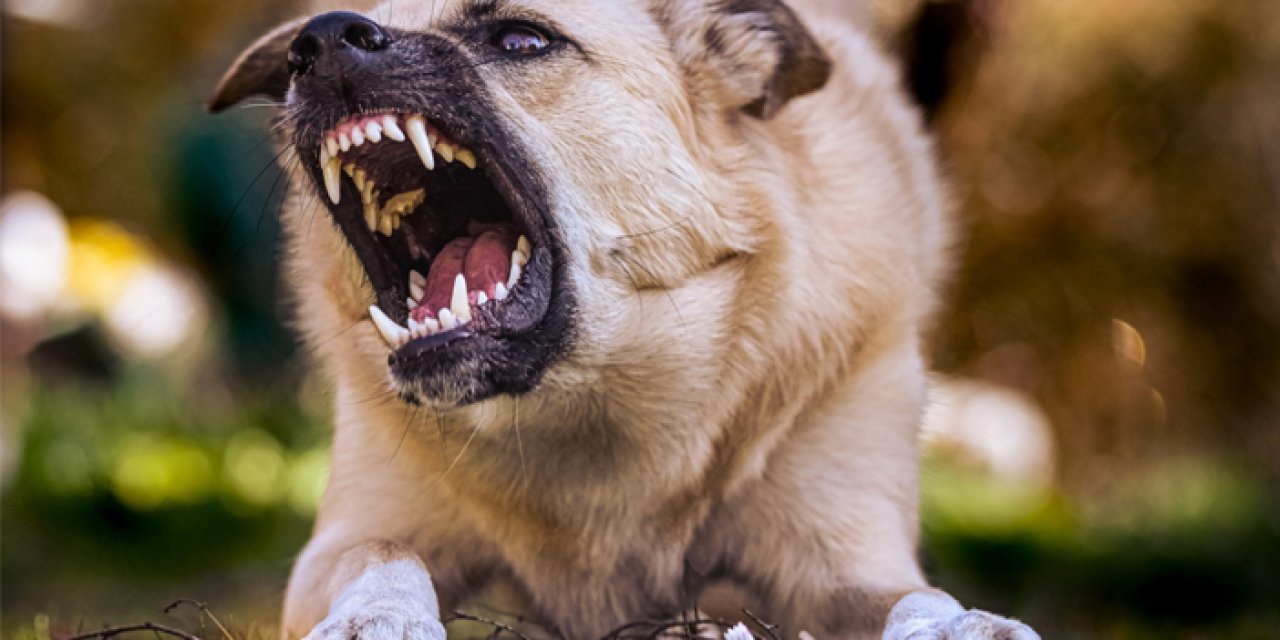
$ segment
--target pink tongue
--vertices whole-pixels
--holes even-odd
[[[455,280],[460,272],[466,277],[470,305],[476,305],[479,291],[484,291],[488,299],[494,299],[497,283],[505,283],[510,269],[510,256],[515,247],[515,242],[509,231],[501,229],[488,229],[475,238],[462,237],[452,240],[435,257],[426,278],[425,293],[422,303],[412,312],[411,317],[420,321],[428,317],[436,318],[439,310],[450,306]]]

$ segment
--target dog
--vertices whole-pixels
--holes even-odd
[[[549,636],[594,639],[637,619],[672,619],[689,609],[739,620],[747,607],[793,636],[803,629],[818,638],[1037,638],[1021,623],[963,607],[928,585],[918,563],[917,431],[928,394],[921,340],[948,264],[946,198],[919,115],[902,94],[897,71],[865,33],[859,3],[824,0],[395,0],[365,12],[333,11],[285,23],[252,44],[225,74],[209,105],[216,112],[255,95],[275,100],[294,184],[286,211],[288,280],[299,328],[334,389],[335,431],[331,474],[311,539],[295,564],[285,598],[282,635],[292,638],[444,638],[440,615],[497,583],[518,594]]]

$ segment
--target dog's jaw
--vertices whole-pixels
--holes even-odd
[[[447,40],[430,34],[396,31],[392,45],[364,67],[343,70],[342,87],[301,77],[295,79],[284,117],[292,131],[292,143],[312,177],[313,187],[357,259],[348,268],[358,269],[372,292],[368,323],[387,344],[385,356],[392,389],[407,402],[445,407],[477,402],[497,395],[526,393],[537,386],[546,368],[568,348],[575,300],[562,273],[566,260],[539,169],[491,105],[485,85],[473,70],[473,62]]]

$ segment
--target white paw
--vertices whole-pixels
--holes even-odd
[[[907,637],[914,640],[1040,640],[1040,636],[1028,626],[1023,623],[980,610],[970,610],[939,623],[933,628]]]
[[[913,593],[899,601],[891,613],[882,640],[1040,640],[1040,635],[1023,623],[980,610],[964,610],[953,598],[939,591]]]
[[[446,640],[446,633],[440,621],[437,600],[429,577],[418,561],[400,560],[372,566],[351,583],[332,604],[328,615],[303,640]]]
[[[333,612],[306,636],[306,640],[445,640],[446,634],[443,626],[437,618],[398,604],[373,604],[354,610]]]

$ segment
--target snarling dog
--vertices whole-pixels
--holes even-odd
[[[836,2],[761,0],[396,0],[367,13],[331,12],[285,24],[256,42],[227,73],[211,104],[216,111],[257,93],[280,102],[280,131],[300,170],[284,217],[297,322],[336,391],[332,472],[311,541],[298,559],[286,595],[283,629],[290,638],[442,638],[439,615],[492,584],[505,584],[526,600],[525,614],[559,637],[592,639],[633,620],[676,616],[691,605],[741,619],[746,606],[793,634],[804,628],[819,638],[1033,638],[1025,625],[969,610],[927,585],[917,562],[917,430],[927,395],[920,338],[948,260],[944,199],[918,115],[902,97],[894,69]]]

